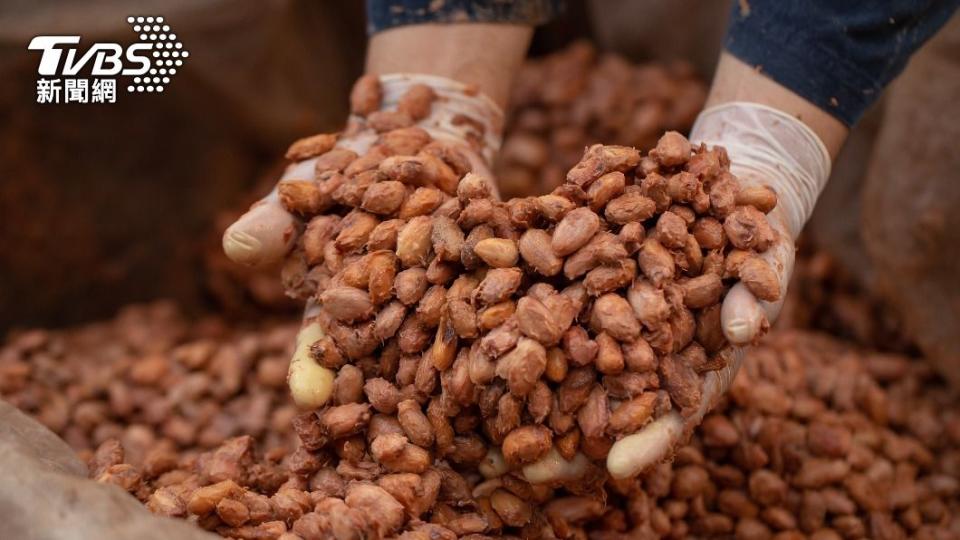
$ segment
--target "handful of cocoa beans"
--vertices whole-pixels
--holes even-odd
[[[337,372],[330,400],[316,413],[308,447],[318,449],[358,443],[357,451],[394,473],[421,473],[437,458],[473,468],[486,460],[491,476],[521,467],[532,482],[541,475],[534,465],[554,452],[581,475],[588,460],[604,460],[613,442],[673,409],[687,416],[700,406],[703,374],[724,367],[726,343],[720,324],[720,303],[729,287],[739,279],[761,300],[776,300],[781,293],[774,270],[759,256],[776,238],[764,214],[776,207],[776,195],[768,188],[741,189],[722,148],[693,147],[680,133],[667,132],[647,155],[631,147],[592,145],[552,194],[496,201],[489,179],[473,174],[460,152],[417,127],[392,128],[391,122],[364,156],[334,146],[334,135],[320,135],[295,143],[288,154],[299,159],[317,156],[315,177],[279,183],[282,205],[308,222],[304,234],[283,269],[288,294],[319,302],[319,331],[309,350],[318,364]],[[354,113],[377,109],[368,97],[379,95],[368,78],[354,89],[367,105]],[[403,115],[404,103],[424,97],[412,90],[397,110],[374,113]]]

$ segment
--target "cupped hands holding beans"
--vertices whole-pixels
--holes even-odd
[[[777,245],[782,234],[765,216],[778,205],[776,193],[760,184],[742,188],[722,147],[695,146],[677,132],[667,132],[647,155],[629,147],[593,145],[569,172],[565,183],[547,195],[500,201],[484,164],[493,145],[484,144],[498,120],[495,106],[452,82],[440,93],[429,84],[398,84],[398,79],[364,77],[353,90],[351,127],[341,135],[319,135],[296,142],[287,153],[294,163],[265,205],[289,223],[283,279],[289,293],[309,302],[288,380],[296,403],[313,410],[298,423],[315,450],[334,449],[359,440],[358,459],[385,473],[421,473],[436,460],[475,470],[495,481],[511,471],[532,484],[563,484],[584,490],[607,475],[626,478],[665,458],[725,388],[740,362],[730,345],[752,342],[767,326],[762,318],[746,331],[726,321],[728,292],[772,302],[782,297],[781,276],[763,253]],[[225,235],[225,245],[248,231],[243,218]]]

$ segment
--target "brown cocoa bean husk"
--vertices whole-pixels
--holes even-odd
[[[640,325],[629,303],[622,297],[615,294],[605,294],[596,300],[591,311],[590,326],[596,333],[604,332],[621,341],[632,341],[640,334]]]
[[[311,158],[327,152],[333,148],[336,143],[338,138],[338,134],[318,134],[312,136],[301,138],[292,143],[285,154],[285,158],[292,161],[298,161]]]
[[[478,302],[484,305],[490,305],[499,303],[509,298],[519,288],[523,274],[521,270],[517,268],[498,268],[488,271],[485,277],[478,286],[475,292],[475,297]]]
[[[550,346],[559,342],[563,330],[556,320],[553,314],[541,301],[526,295],[517,302],[516,315],[520,332],[532,339],[536,340],[545,346]]]
[[[556,256],[561,257],[569,255],[583,247],[598,230],[600,225],[599,218],[594,212],[587,208],[578,208],[568,212],[557,225],[551,240],[551,246]]]

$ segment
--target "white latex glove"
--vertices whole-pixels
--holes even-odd
[[[674,410],[638,431],[616,442],[608,454],[607,469],[614,478],[630,477],[668,457],[728,389],[742,363],[744,346],[755,340],[766,326],[773,323],[779,313],[794,264],[795,240],[812,212],[817,199],[829,176],[831,165],[829,153],[820,138],[801,121],[785,113],[767,106],[745,102],[732,102],[710,108],[700,114],[691,132],[691,142],[724,147],[729,155],[731,172],[738,178],[742,186],[767,185],[778,194],[778,206],[766,216],[770,224],[778,233],[778,240],[762,256],[778,274],[780,285],[780,300],[773,302],[758,301],[743,284],[735,284],[724,299],[721,310],[721,327],[732,347],[726,350],[727,366],[721,370],[708,373],[705,378],[700,408],[692,415],[684,419]]]
[[[399,100],[412,86],[419,84],[429,86],[437,96],[427,116],[415,124],[429,133],[433,138],[456,146],[470,162],[475,173],[492,179],[489,167],[502,139],[503,114],[499,107],[487,97],[459,82],[442,77],[414,74],[389,74],[379,76],[382,94],[381,110],[395,110]],[[280,260],[293,248],[303,227],[302,220],[286,211],[281,204],[276,187],[226,230],[223,237],[223,248],[228,257],[239,263],[254,266],[274,263]],[[307,304],[294,355],[290,363],[288,381],[294,401],[303,408],[317,408],[327,401],[333,389],[334,372],[318,364],[310,354],[310,346],[324,335],[316,319],[320,307],[313,298]],[[351,115],[346,129],[336,143],[336,147],[350,149],[362,157],[377,140],[378,135],[361,116]],[[289,165],[279,180],[313,179],[316,157]],[[475,125],[483,126],[483,133],[479,133]]]

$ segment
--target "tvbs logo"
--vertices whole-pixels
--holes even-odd
[[[161,93],[190,55],[161,16],[130,16],[127,20],[139,37],[139,42],[124,47],[116,43],[95,43],[84,50],[81,46],[81,37],[76,35],[47,35],[34,37],[28,45],[29,50],[42,51],[38,67],[37,103],[116,103],[117,77],[127,78],[126,91],[132,93]]]

